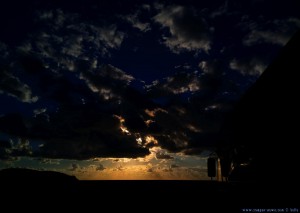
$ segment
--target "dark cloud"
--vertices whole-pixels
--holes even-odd
[[[173,159],[173,157],[163,152],[157,152],[156,154],[156,158],[159,159]]]
[[[181,55],[168,54],[183,60],[187,57],[189,62],[174,62],[170,67],[176,64],[183,64],[170,71],[166,68],[166,79],[158,79],[143,89],[134,87],[138,80],[133,75],[126,73],[126,66],[122,66],[122,61],[116,65],[111,64],[114,51],[129,44],[124,42],[127,37],[125,30],[128,25],[122,26],[113,19],[107,20],[97,15],[86,16],[71,9],[49,9],[35,11],[35,23],[37,28],[30,33],[23,34],[23,40],[12,46],[0,42],[0,95],[10,95],[27,104],[30,113],[6,114],[0,116],[0,131],[21,139],[8,147],[4,145],[0,146],[0,156],[33,156],[38,158],[87,159],[98,157],[142,157],[149,154],[149,147],[158,146],[170,152],[182,152],[190,155],[202,153],[203,147],[214,146],[225,115],[231,110],[233,91],[236,86],[233,79],[237,75],[231,70],[237,70],[245,76],[257,76],[262,73],[266,65],[264,58],[252,50],[259,44],[283,44],[295,27],[299,26],[299,20],[295,18],[274,20],[261,24],[244,16],[240,25],[234,25],[242,18],[239,12],[227,14],[230,6],[227,2],[216,10],[205,9],[197,10],[192,7],[173,5],[166,6],[156,3],[152,6],[144,5],[133,13],[126,11],[121,18],[142,32],[150,31],[144,36],[152,36],[157,30],[156,26],[148,23],[154,13],[153,21],[160,26],[159,33],[164,32],[163,43],[173,52],[178,53],[187,52]],[[208,22],[218,25],[226,15],[224,22],[234,19],[232,26],[211,27]],[[156,153],[157,159],[172,159],[167,153]],[[238,44],[243,46],[241,55],[233,55]],[[214,45],[218,37],[224,37],[222,43]],[[211,37],[214,30],[221,33],[214,33],[214,44]],[[101,171],[105,168],[100,166],[97,170]],[[234,33],[241,30],[244,34]],[[137,32],[130,28],[128,32]],[[140,11],[147,12],[147,16]],[[120,21],[120,14],[116,19]],[[195,58],[190,59],[193,53]]]
[[[117,68],[110,65],[104,65],[97,70],[91,71],[81,72],[80,77],[80,79],[84,80],[89,88],[90,88],[92,92],[96,93],[101,96],[104,100],[119,99],[121,99],[121,92],[122,94],[124,89],[134,78],[130,75],[129,75]]]
[[[206,90],[216,90],[221,73],[218,63],[204,61],[200,67],[202,72],[192,72],[188,69],[169,77],[164,81],[150,86],[148,94],[142,94],[130,86],[134,78],[123,71],[111,65],[96,65],[83,61],[75,63],[75,69],[67,74],[73,78],[72,82],[64,76],[54,70],[58,69],[50,63],[48,68],[43,69],[34,75],[42,85],[43,96],[57,101],[59,105],[54,111],[46,108],[37,108],[33,109],[34,118],[25,118],[20,115],[10,116],[4,116],[1,121],[2,131],[32,140],[40,140],[44,145],[31,152],[31,156],[51,158],[80,159],[87,159],[95,157],[141,157],[149,154],[148,147],[159,146],[173,152],[177,152],[189,149],[191,153],[195,153],[201,145],[207,145],[210,137],[202,137],[198,135],[207,135],[207,131],[216,133],[218,126],[213,122],[218,121],[219,117],[215,118],[217,113],[223,107],[219,105],[214,106],[215,101],[203,102],[203,98],[199,101],[203,105],[195,111],[195,107],[200,106],[195,104],[196,98],[191,98],[189,103],[175,97],[187,93],[196,95]],[[158,95],[168,99],[169,103],[162,107],[152,102]],[[127,128],[128,133],[121,131],[121,122],[114,114],[124,119],[123,125]],[[163,154],[158,154],[158,158],[169,158]],[[142,142],[137,141],[138,137],[142,137]],[[146,120],[153,120],[147,124]],[[209,109],[214,109],[214,113]]]
[[[34,111],[34,115],[37,116],[42,114],[46,112],[48,110],[46,108],[42,108],[40,109],[35,109]]]
[[[220,90],[220,86],[223,84],[224,80],[223,74],[225,73],[226,66],[224,62],[216,59],[211,59],[213,60],[202,61],[198,64],[201,71],[191,71],[191,68],[186,69],[177,72],[173,75],[168,77],[163,80],[157,80],[152,83],[152,85],[146,85],[149,95],[156,97],[170,97],[183,94],[195,94],[202,93],[210,96],[210,98],[213,98],[214,93]]]
[[[11,143],[9,141],[5,140],[0,140],[0,159],[4,160],[9,159],[10,155]]]
[[[183,51],[197,51],[201,50],[207,52],[211,49],[211,45],[212,41],[211,36],[213,29],[209,27],[203,17],[199,14],[192,8],[182,6],[174,5],[160,8],[158,14],[154,18],[155,22],[159,23],[163,27],[169,29],[170,36],[163,36],[163,40],[164,44],[168,47],[175,53],[179,53]]]
[[[39,98],[37,96],[33,96],[32,93],[31,88],[26,84],[22,82],[21,82],[19,78],[10,73],[10,71],[3,69],[5,68],[0,67],[0,94],[3,93],[18,99],[19,100],[23,102],[30,103],[36,102]]]
[[[212,60],[202,61],[199,63],[199,67],[205,74],[216,75],[214,76],[219,76],[224,72],[223,65],[224,61],[223,64],[220,60],[214,59]]]
[[[33,110],[33,117],[23,116],[20,114],[9,114],[5,115],[0,118],[0,127],[2,131],[12,135],[30,139],[26,144],[20,144],[12,149],[11,155],[21,156],[26,155],[50,158],[85,159],[96,157],[141,157],[149,154],[149,150],[143,147],[138,144],[134,135],[124,135],[121,130],[119,121],[112,116],[121,113],[126,117],[126,125],[132,129],[141,129],[140,125],[137,126],[135,120],[139,117],[138,112],[140,107],[144,106],[143,100],[146,100],[136,91],[127,87],[134,78],[122,71],[110,65],[104,65],[97,68],[88,65],[80,74],[70,73],[74,77],[72,82],[66,76],[55,72],[57,68],[50,63],[48,68],[35,72],[33,77],[37,79],[38,85],[41,89],[41,94],[42,98],[50,98],[58,104],[54,110],[47,107]],[[44,145],[34,150],[29,150],[31,140],[38,140]],[[120,110],[120,101],[125,102],[122,106],[125,110]],[[99,94],[104,100],[99,99]],[[22,68],[30,70],[30,67]],[[145,125],[140,117],[141,123]],[[31,75],[33,72],[27,72]],[[30,61],[30,57],[26,59]]]
[[[38,161],[42,164],[55,164],[59,165],[60,163],[60,161],[59,160],[44,158],[37,158]]]
[[[77,159],[87,159],[97,157],[141,157],[149,154],[149,150],[140,146],[133,135],[127,135],[121,132],[119,120],[113,117],[111,112],[104,113],[103,109],[93,106],[83,105],[81,106],[65,106],[56,112],[49,113],[49,120],[37,116],[26,120],[26,125],[23,117],[19,115],[7,115],[2,117],[0,122],[1,131],[14,135],[30,139],[25,143],[18,143],[13,149],[13,155],[29,155],[39,157],[54,158]],[[43,145],[34,150],[30,150],[30,141],[39,140]]]
[[[10,113],[12,114],[8,114],[0,116],[0,128],[1,132],[2,132],[23,137],[27,136],[28,132],[28,130],[25,122],[21,114],[17,113]]]
[[[126,15],[121,17],[123,19],[132,25],[132,27],[133,27],[143,32],[147,32],[147,31],[151,30],[150,23],[148,22],[141,21],[139,16],[143,13],[143,12],[148,11],[152,8],[151,7],[150,5],[142,5],[141,8],[136,9],[134,13]]]
[[[152,133],[158,141],[158,144],[165,149],[174,152],[182,151],[188,154],[198,154],[203,151],[202,147],[212,146],[216,143],[219,131],[224,119],[225,115],[232,110],[232,103],[226,99],[222,99],[219,94],[223,92],[222,88],[224,84],[229,84],[224,78],[224,71],[226,68],[226,64],[218,60],[208,60],[200,62],[199,67],[201,70],[196,72],[192,72],[188,69],[177,73],[173,76],[168,77],[163,81],[156,81],[151,85],[147,86],[149,96],[154,99],[158,98],[166,100],[162,108],[147,108],[145,111],[150,121],[147,122],[148,131],[154,129]],[[188,93],[190,99],[186,100],[183,95]]]
[[[168,77],[162,81],[156,81],[152,83],[154,84],[146,86],[148,87],[149,94],[156,96],[166,96],[174,94],[181,94],[189,92],[195,92],[199,90],[201,85],[200,81],[199,74],[195,73],[181,72],[179,72],[174,75],[169,77]]]
[[[134,136],[123,134],[120,128],[120,124],[119,120],[113,117],[110,112],[105,113],[98,108],[85,106],[77,108],[73,107],[60,110],[57,114],[49,116],[52,117],[50,124],[46,125],[44,130],[41,130],[41,124],[36,125],[31,129],[33,136],[37,136],[44,137],[46,144],[35,154],[43,156],[49,156],[49,158],[65,158],[84,159],[96,157],[134,157],[143,156],[149,153],[149,150],[143,148],[138,145]]]
[[[172,169],[181,167],[179,165],[175,164],[171,164],[170,167]]]
[[[198,155],[203,152],[203,147],[197,148],[198,147],[194,147],[192,148],[188,148],[183,151],[184,154],[187,155]]]
[[[113,24],[106,24],[105,21],[96,23],[85,19],[79,14],[75,13],[66,12],[60,9],[55,10],[46,10],[38,12],[37,15],[36,21],[40,26],[39,30],[30,34],[26,40],[18,47],[19,51],[26,53],[30,52],[38,56],[42,61],[45,67],[50,69],[55,72],[66,70],[71,71],[75,71],[82,68],[78,66],[78,61],[84,61],[90,64],[89,66],[93,68],[97,68],[97,61],[95,56],[109,56],[111,50],[118,49],[121,45],[125,37],[125,33],[119,31],[117,25]]]
[[[72,167],[68,170],[72,171],[76,171],[81,168],[80,167],[78,164],[74,163],[72,163],[71,166]]]
[[[0,60],[1,64],[0,62],[1,66],[3,62],[7,59],[8,59],[9,55],[9,51],[7,45],[4,43],[0,41],[0,55],[1,53]]]
[[[96,171],[102,171],[106,169],[102,164],[100,164],[96,166]]]
[[[117,25],[105,23],[105,20],[96,23],[84,18],[80,14],[67,12],[62,9],[37,11],[36,24],[40,27],[28,35],[13,53],[8,54],[7,48],[4,44],[0,46],[3,53],[1,57],[1,73],[0,90],[25,102],[31,103],[36,101],[38,97],[33,97],[30,88],[17,77],[4,69],[6,57],[14,56],[13,63],[13,68],[24,72],[36,82],[31,82],[37,89],[42,101],[38,106],[32,109],[33,116],[17,114],[11,114],[3,115],[0,119],[0,127],[1,131],[14,136],[25,138],[26,143],[18,143],[11,148],[11,155],[28,155],[38,157],[76,159],[87,159],[95,157],[141,157],[149,154],[149,150],[139,145],[134,135],[128,135],[123,133],[120,128],[120,121],[112,115],[123,115],[126,120],[126,124],[131,131],[137,131],[141,129],[141,124],[145,125],[140,115],[147,103],[146,98],[128,85],[135,79],[130,75],[111,65],[100,64],[96,58],[109,55],[111,50],[119,48],[123,41],[125,34],[119,31]],[[32,150],[28,149],[33,146],[36,139],[42,145]]]
[[[202,96],[195,95],[190,97],[190,101],[187,103],[182,102],[180,99],[176,101],[172,101],[164,107],[164,110],[159,110],[159,108],[151,110],[147,110],[147,114],[152,116],[151,117],[152,122],[148,126],[149,130],[152,124],[155,128],[157,130],[152,132],[161,147],[172,152],[183,151],[188,154],[198,154],[202,152],[204,147],[213,146],[217,141],[219,132],[224,120],[225,115],[232,110],[232,103],[225,100],[203,99]]]
[[[100,35],[100,40],[105,43],[108,47],[114,49],[119,48],[123,41],[125,34],[119,31],[117,31],[117,26],[115,25],[110,25],[108,26],[103,27],[99,29],[98,30],[98,31]]]
[[[288,18],[284,19],[277,19],[269,21],[263,20],[259,20],[259,22],[252,21],[252,22],[246,17],[244,21],[245,22],[247,22],[241,25],[246,25],[245,28],[250,28],[250,32],[246,35],[243,41],[243,45],[250,46],[258,44],[265,43],[273,44],[282,46],[286,44],[288,41],[299,28],[300,30],[300,19],[293,17]],[[250,22],[251,24],[248,23]]]
[[[26,156],[31,156],[33,152],[29,141],[28,140],[19,138],[19,139],[12,140],[8,141],[1,141],[0,148],[0,158],[7,159],[12,159],[13,157]]]
[[[234,70],[238,71],[244,75],[251,75],[258,76],[262,74],[265,70],[267,66],[261,59],[255,58],[251,58],[253,59],[234,59],[230,62],[229,67]]]
[[[221,16],[222,16],[228,13],[228,10],[229,4],[228,0],[226,1],[225,1],[223,5],[222,5],[218,8],[212,12],[210,16],[212,17],[210,18],[215,18]]]

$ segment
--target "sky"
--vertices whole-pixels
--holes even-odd
[[[277,2],[264,0],[240,1],[227,0],[195,1],[191,0],[179,1],[152,1],[142,0],[123,1],[119,0],[51,1],[22,1],[12,0],[0,5],[0,169],[9,168],[24,168],[57,171],[72,175],[84,180],[208,180],[206,164],[208,156],[215,150],[219,132],[226,117],[232,110],[234,105],[244,93],[258,78],[296,31],[300,29],[300,16],[296,1]]]

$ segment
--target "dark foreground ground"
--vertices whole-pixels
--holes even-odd
[[[50,211],[60,212],[64,207],[69,211],[84,207],[84,212],[96,211],[97,212],[117,212],[121,211],[130,212],[160,212],[165,211],[169,212],[173,211],[188,212],[291,212],[294,210],[299,209],[298,184],[286,183],[225,183],[210,181],[80,181],[73,177],[59,173],[51,172],[40,172],[29,170],[12,170],[0,171],[0,183],[2,198],[2,203],[12,202],[18,205],[8,205],[11,207],[20,207],[24,210],[37,208],[37,205],[43,205],[39,212]],[[19,206],[23,201],[25,204]]]

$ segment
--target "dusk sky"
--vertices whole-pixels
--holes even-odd
[[[26,168],[57,171],[76,176],[79,179],[107,180],[116,179],[167,179],[208,180],[206,164],[207,158],[215,149],[220,129],[226,116],[246,90],[253,84],[292,36],[300,27],[300,11],[296,1],[275,1],[260,0],[244,1],[194,0],[172,1],[122,0],[44,1],[23,1],[11,0],[0,7],[0,168]]]

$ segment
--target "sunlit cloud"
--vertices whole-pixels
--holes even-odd
[[[198,133],[202,132],[202,130],[196,126],[192,124],[187,124],[187,126],[186,126],[190,131]]]
[[[148,119],[150,120],[146,120],[145,123],[149,128],[150,124],[156,122],[154,120]],[[148,113],[148,115],[149,115],[149,114]]]
[[[130,131],[128,130],[126,126],[124,126],[125,120],[122,116],[114,115],[113,116],[119,120],[120,124],[120,129],[122,132],[123,133],[129,135],[131,135]]]
[[[107,168],[105,170],[97,171],[95,166],[90,167],[83,172],[77,174],[83,179],[87,179],[110,180],[199,180],[208,179],[206,176],[205,169],[199,167],[192,167],[192,168],[169,163],[165,161],[161,161],[161,163],[154,163],[144,162],[143,164],[139,163],[135,164],[132,160],[129,164],[124,163],[116,165],[115,167]]]
[[[146,137],[145,135],[145,142],[144,146],[150,145],[150,144],[154,145],[158,145],[158,141],[152,136],[151,135],[147,135]]]
[[[167,111],[161,108],[157,108],[152,110],[146,109],[145,108],[145,113],[151,117],[155,117],[156,113],[158,112],[169,113]]]

